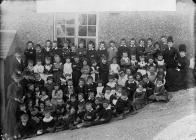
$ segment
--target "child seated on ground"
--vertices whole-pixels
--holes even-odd
[[[133,103],[135,106],[136,111],[138,109],[139,109],[143,108],[145,104],[145,100],[146,90],[147,89],[143,88],[143,84],[141,83],[139,83],[137,88],[134,94],[133,99]]]
[[[149,97],[150,100],[154,101],[158,101],[159,103],[159,101],[168,102],[169,101],[168,94],[164,86],[163,81],[162,79],[157,79],[154,90],[154,93],[150,96]]]
[[[103,107],[99,112],[99,115],[98,115],[96,120],[92,122],[91,122],[90,126],[104,124],[104,123],[108,123],[112,118],[112,113],[111,109],[110,102],[109,100],[104,100],[102,101]]]
[[[50,110],[45,110],[44,115],[44,117],[42,121],[42,125],[43,133],[49,133],[54,132],[55,128],[55,121],[53,117],[52,115],[51,117],[51,113]]]
[[[51,103],[56,106],[57,105],[63,104],[64,103],[63,98],[63,93],[61,89],[59,87],[59,83],[56,83],[54,87],[54,90],[52,92],[52,96]]]
[[[116,115],[121,118],[125,117],[123,116],[129,113],[132,107],[132,104],[128,98],[126,89],[123,88],[122,90],[122,94],[121,95],[117,100],[116,104],[115,105]]]
[[[77,128],[86,127],[90,125],[96,118],[96,111],[93,109],[92,104],[93,103],[87,102],[85,106],[86,111],[84,117],[84,122],[80,124],[77,125]]]
[[[20,117],[20,121],[18,125],[17,126],[17,131],[18,133],[16,135],[17,138],[21,138],[24,139],[30,137],[31,137],[36,134],[36,123],[32,120],[29,118],[28,114],[24,114]]]
[[[130,67],[132,74],[135,74],[137,72],[138,66],[138,62],[135,54],[132,54],[131,56]]]

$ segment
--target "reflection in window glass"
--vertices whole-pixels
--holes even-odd
[[[81,14],[79,17],[79,25],[87,25],[87,15],[85,14]]]
[[[65,35],[68,36],[74,36],[75,35],[75,31],[74,27],[67,27],[66,30]]]
[[[57,36],[64,36],[65,34],[65,25],[58,25],[57,28]]]
[[[80,26],[79,29],[79,36],[87,36],[87,26]]]
[[[88,25],[96,25],[96,15],[94,14],[89,14],[88,17]]]
[[[88,26],[88,36],[96,36],[96,26]]]

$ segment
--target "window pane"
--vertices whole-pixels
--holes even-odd
[[[56,15],[56,19],[60,21],[61,21],[65,22],[62,24],[70,24],[68,25],[73,24],[71,25],[75,24],[75,14],[69,13],[63,14],[65,13],[61,14],[63,13],[59,13]]]
[[[96,25],[96,15],[94,14],[89,14],[88,17],[88,25]]]
[[[87,25],[87,15],[86,14],[83,14],[79,15],[79,25]]]
[[[68,19],[66,20],[66,24],[75,24],[75,19],[74,18],[72,19]]]
[[[79,26],[79,36],[87,36],[87,26]]]
[[[96,26],[88,26],[88,36],[96,36]]]
[[[61,37],[65,35],[65,25],[57,25],[57,36]]]
[[[75,31],[74,27],[66,27],[66,30],[65,35],[68,36],[74,36],[75,35]]]
[[[65,20],[63,19],[59,20],[56,21],[57,25],[64,25],[65,24]]]
[[[86,44],[87,46],[86,42],[87,44],[86,39],[80,38],[78,40],[78,46],[80,42],[80,41],[84,42],[84,48],[86,48]]]

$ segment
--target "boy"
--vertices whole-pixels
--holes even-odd
[[[79,56],[79,58],[83,60],[83,58],[85,58],[87,53],[85,44],[85,40],[80,40],[77,51],[77,53]]]
[[[147,41],[147,45],[145,49],[145,53],[147,57],[153,54],[154,46],[153,47],[153,42],[152,38],[148,38]]]
[[[96,88],[97,86],[93,81],[93,77],[92,76],[88,76],[86,85],[85,86],[85,92],[89,93],[87,92],[91,91],[96,92]]]
[[[44,50],[43,48],[44,57],[48,56],[52,56],[52,42],[50,40],[46,40]]]
[[[126,40],[124,39],[125,38],[121,39],[120,47],[118,49],[117,56],[119,61],[121,59],[122,57],[123,52],[127,52],[127,53],[129,57],[129,49],[126,44]]]
[[[20,121],[18,125],[17,126],[17,132],[18,130],[17,138],[21,138],[24,139],[32,136],[36,134],[36,125],[35,125],[36,123],[32,120],[29,118],[28,114],[24,114],[20,117]]]
[[[100,59],[100,58],[104,56],[105,57],[107,58],[108,55],[107,52],[105,45],[105,42],[103,41],[101,41],[97,52],[98,54],[98,63]]]
[[[111,62],[114,57],[117,57],[117,54],[118,50],[116,46],[115,47],[115,42],[111,40],[110,42],[110,46],[107,50],[108,56],[108,62]]]
[[[87,50],[88,48],[87,52],[87,56],[88,60],[92,60],[93,59],[97,60],[97,51],[95,49],[95,45],[93,41],[89,41],[88,43],[88,47]]]
[[[69,57],[70,57],[70,52],[69,45],[68,41],[66,41],[63,43],[62,54],[62,59],[64,64],[66,58]]]
[[[108,81],[108,77],[107,79],[109,72],[109,65],[107,63],[106,57],[103,57],[101,60],[99,71],[99,76],[102,81],[103,81],[103,85],[105,86]]]
[[[51,112],[49,110],[45,110],[44,115],[44,119],[43,117],[42,124],[43,132],[45,133],[54,132],[55,126],[55,121],[53,117],[52,115],[51,117]]]
[[[155,88],[154,89],[154,93],[150,96],[149,97],[150,100],[155,101],[161,101],[168,102],[169,100],[167,91],[166,91],[164,86],[163,81],[162,79],[157,79]]]
[[[137,87],[137,83],[135,82],[134,77],[133,75],[129,75],[128,79],[125,84],[125,88],[127,89],[128,93],[128,97],[130,101],[133,101],[133,96],[135,91]]]
[[[72,68],[73,70],[72,74],[73,84],[75,88],[78,86],[78,82],[80,77],[81,77],[81,72],[82,64],[79,62],[81,62],[78,55],[77,54],[74,58],[74,60],[72,64]]]
[[[86,108],[86,112],[84,116],[84,123],[80,124],[77,125],[77,128],[86,127],[90,126],[92,122],[96,119],[96,112],[93,108],[91,103],[89,102],[87,102],[85,108]]]
[[[147,101],[148,97],[152,95],[154,90],[155,85],[154,84],[154,83],[149,80],[148,75],[144,75],[143,78],[143,86],[146,90],[146,96],[145,94],[146,98],[145,96],[146,100],[146,103],[148,101],[148,99]]]
[[[139,46],[137,46],[136,50],[136,54],[138,60],[139,58],[139,56],[143,55],[145,51],[145,40],[144,39],[140,39],[139,42]]]
[[[128,57],[128,53],[127,52],[123,52],[122,54],[122,58],[120,60],[120,64],[122,69],[125,69],[129,67],[130,65],[130,58]]]
[[[129,49],[130,51],[130,55],[136,55],[136,46],[135,42],[136,44],[135,38],[132,38],[130,41]]]
[[[110,101],[108,100],[104,100],[102,101],[103,107],[102,111],[101,109],[100,111],[97,119],[90,124],[90,126],[98,125],[110,122],[110,121],[112,118],[112,113],[110,105]]]
[[[25,58],[25,65],[27,65],[27,62],[30,60],[34,61],[33,62],[33,64],[35,64],[36,56],[36,51],[34,47],[34,45],[32,41],[29,41],[26,43],[27,47],[24,52]]]

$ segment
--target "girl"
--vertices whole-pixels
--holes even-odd
[[[144,55],[142,55],[138,58],[140,58],[140,62],[138,64],[138,68],[137,72],[139,72],[143,75],[142,76],[146,74],[147,62],[146,64]]]
[[[123,72],[125,71],[121,71],[119,74],[118,85],[120,85],[124,87],[126,82],[128,79],[127,75]]]
[[[109,74],[112,75],[118,75],[120,68],[120,67],[117,63],[117,58],[115,57],[113,58],[112,59],[112,64],[111,62],[109,69],[110,67],[109,72]]]
[[[101,80],[99,80],[98,82],[97,80],[98,86],[96,88],[97,93],[96,97],[102,97],[103,95],[103,91],[104,87]]]
[[[46,57],[45,59],[44,72],[44,79],[42,79],[46,82],[47,81],[47,77],[50,76],[54,75],[53,74],[51,61],[51,57]]]
[[[142,81],[142,77],[141,73],[137,72],[135,75],[135,80],[137,84],[137,85]]]
[[[55,55],[54,58],[54,63],[52,67],[53,75],[55,80],[59,79],[59,76],[60,78],[63,73],[63,64],[62,63],[59,55]]]
[[[46,88],[44,88],[41,90],[40,101],[45,102],[46,99],[50,97],[47,95],[47,91]]]
[[[70,56],[70,52],[69,45],[68,41],[65,41],[63,44],[62,53],[62,57],[63,63],[65,63],[64,60],[65,62],[66,58]]]
[[[52,92],[52,96],[51,103],[56,106],[58,105],[62,105],[64,103],[63,98],[63,93],[61,89],[59,89],[59,85],[57,82],[54,87],[54,90]]]
[[[99,77],[99,66],[97,64],[96,60],[92,60],[91,73],[92,78],[93,76],[93,82],[97,81],[97,80]]]
[[[81,74],[81,79],[82,77],[85,81],[86,83],[87,79],[88,75],[89,77],[90,70],[90,66],[88,64],[86,59],[84,59],[83,62],[83,66],[81,70],[82,76]]]
[[[148,69],[147,74],[150,81],[154,83],[157,75],[157,71],[155,66],[150,66]]]
[[[111,88],[111,92],[115,93],[115,91],[117,84],[114,79],[114,76],[110,75],[109,76],[108,80],[109,78],[109,82],[105,85],[108,86]]]
[[[143,88],[143,84],[141,83],[139,83],[137,88],[133,96],[133,103],[135,104],[135,108],[138,109],[142,109],[140,108],[144,107],[145,103],[145,99],[146,89]]]
[[[68,79],[72,79],[72,70],[73,72],[72,68],[72,64],[70,58],[66,58],[66,63],[64,65],[63,73],[65,78],[68,80]]]
[[[34,67],[34,73],[39,73],[42,79],[44,79],[44,73],[43,75],[44,69],[44,65],[43,67],[41,59],[37,59],[36,61],[36,65]]]

